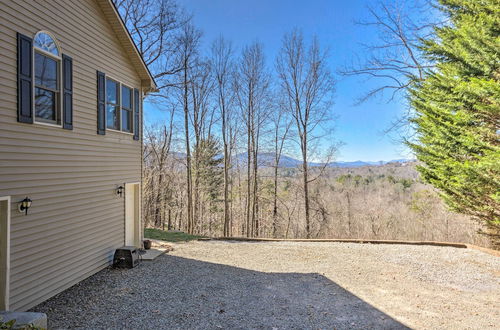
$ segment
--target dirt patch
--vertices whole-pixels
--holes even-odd
[[[214,241],[173,244],[175,250],[151,263],[144,263],[132,270],[107,269],[86,280],[33,309],[48,313],[50,326],[54,328],[191,328],[204,329],[233,328],[291,329],[360,328],[386,328],[482,329],[493,328],[500,323],[500,278],[498,274],[500,258],[474,250],[444,247],[334,243],[276,242],[259,243]]]

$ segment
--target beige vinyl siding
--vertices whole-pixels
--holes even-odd
[[[10,306],[11,310],[27,310],[110,264],[114,249],[124,244],[124,198],[116,195],[115,188],[127,182],[141,181],[141,144],[129,134],[107,131],[105,136],[97,135],[96,69],[131,87],[141,88],[141,81],[136,70],[97,2],[93,0],[10,1],[0,0],[0,155],[0,196],[12,196]],[[17,50],[16,31],[31,37],[41,30],[49,31],[58,41],[62,52],[73,58],[73,131],[60,128],[17,123]],[[34,201],[27,217],[17,211],[17,202],[28,196]]]

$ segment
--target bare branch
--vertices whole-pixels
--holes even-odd
[[[432,6],[428,1],[418,0],[409,5],[400,0],[393,0],[389,2],[378,2],[375,6],[367,7],[371,18],[369,21],[357,22],[358,25],[372,27],[378,32],[378,43],[364,45],[367,55],[364,61],[353,63],[338,72],[344,76],[364,76],[370,79],[376,79],[380,81],[380,86],[369,91],[357,100],[357,105],[387,90],[391,90],[390,102],[401,92],[405,92],[411,85],[411,81],[417,81],[423,79],[426,70],[434,66],[424,59],[418,47],[421,39],[430,34],[434,27],[440,24],[432,14]],[[391,80],[396,85],[389,83],[386,82]]]

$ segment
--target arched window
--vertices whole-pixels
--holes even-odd
[[[34,95],[35,117],[36,121],[50,124],[61,125],[61,95],[60,91],[61,85],[61,60],[60,51],[56,41],[49,33],[41,31],[36,34],[34,40],[34,64],[35,86]]]
[[[60,56],[60,53],[57,45],[55,41],[51,35],[45,32],[38,32],[35,37],[34,40],[34,46],[41,50],[42,50],[56,56]]]

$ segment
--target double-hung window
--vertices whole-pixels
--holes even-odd
[[[119,116],[120,102],[119,104],[120,96],[120,90],[119,86],[120,86],[119,82],[113,80],[107,77],[106,82],[106,122],[107,128],[112,129],[119,130],[120,128]]]
[[[60,65],[61,59],[59,50],[54,39],[48,34],[44,32],[38,32],[34,39],[34,74],[35,78],[34,99],[35,121],[50,124],[61,125],[61,95],[60,91],[61,85],[60,80]]]
[[[106,127],[109,129],[121,131],[128,133],[133,133],[133,94],[132,89],[111,78],[106,78]]]
[[[133,93],[131,88],[122,85],[121,101],[121,130],[125,132],[132,133],[133,131]]]

